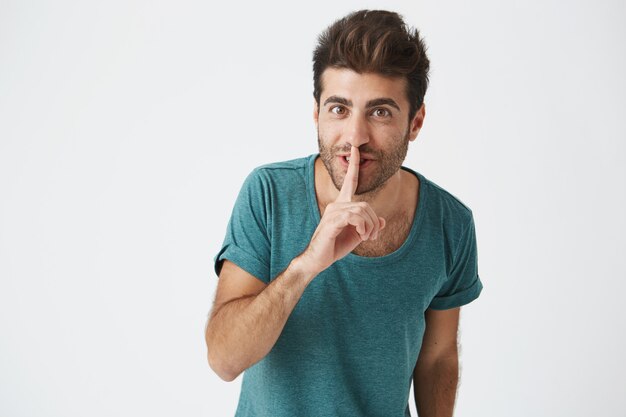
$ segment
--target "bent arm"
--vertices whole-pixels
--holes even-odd
[[[208,351],[208,359],[211,367],[224,381],[232,381],[245,370],[259,361],[268,354],[278,339],[287,320],[308,285],[317,274],[306,268],[299,256],[291,261],[288,267],[257,295],[249,295],[229,301],[214,308],[207,325],[205,334]]]
[[[417,411],[420,417],[452,417],[455,403],[458,378],[458,356],[452,354],[450,357],[426,364],[427,363],[418,364],[414,372],[414,393]]]
[[[452,417],[456,398],[457,387],[459,376],[457,336],[460,307],[446,310],[438,310],[428,309],[425,314],[426,322],[426,327],[420,352],[414,371],[413,377],[416,408],[420,417]]]

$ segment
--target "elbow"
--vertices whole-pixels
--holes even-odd
[[[213,343],[211,343],[209,335],[208,325],[205,334],[207,350],[207,358],[209,366],[223,381],[227,382],[231,382],[237,378],[241,372],[238,372],[234,370],[224,361],[220,359],[219,355],[216,357],[215,347]]]
[[[238,370],[222,358],[225,356],[221,355],[216,346],[211,329],[209,320],[205,328],[205,340],[207,348],[207,358],[209,366],[217,375],[221,379],[226,382],[233,382],[244,370]]]
[[[226,382],[231,382],[235,380],[239,376],[240,372],[234,372],[230,370],[219,362],[214,359],[209,353],[208,358],[209,367],[217,374],[219,378]]]

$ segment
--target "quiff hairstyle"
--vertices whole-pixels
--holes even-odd
[[[426,47],[417,30],[406,25],[401,15],[394,12],[379,10],[359,10],[351,13],[336,21],[319,35],[317,45],[313,53],[314,90],[313,94],[319,108],[322,89],[321,75],[328,67],[349,69],[359,73],[377,73],[385,76],[406,78],[407,82],[406,96],[410,104],[409,113],[409,123],[423,103],[428,84],[429,60],[426,54]]]

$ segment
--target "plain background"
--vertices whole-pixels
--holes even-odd
[[[626,116],[626,7],[622,1],[362,1],[282,3],[123,1],[0,1],[0,416],[233,416],[242,379],[224,383],[207,366],[204,327],[217,282],[212,261],[221,244],[236,195],[249,171],[260,164],[305,156],[318,151],[313,116],[311,55],[318,33],[337,18],[362,7],[396,10],[425,37],[432,68],[424,126],[404,163],[460,198],[474,211],[483,294],[461,310],[461,371],[456,416],[624,416],[625,336],[622,303],[625,287]]]

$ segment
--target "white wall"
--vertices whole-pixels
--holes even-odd
[[[203,331],[217,281],[211,262],[222,241],[234,199],[245,176],[258,164],[305,156],[318,150],[312,114],[311,54],[318,33],[338,17],[359,8],[385,8],[398,11],[425,36],[432,65],[425,124],[405,163],[460,197],[474,211],[479,249],[479,271],[485,287],[480,298],[461,310],[462,374],[456,416],[624,416],[625,322],[621,304],[625,286],[626,120],[626,6],[621,1],[379,1],[279,3],[124,1],[0,1],[0,416],[233,416],[242,378],[225,384],[207,366]]]

